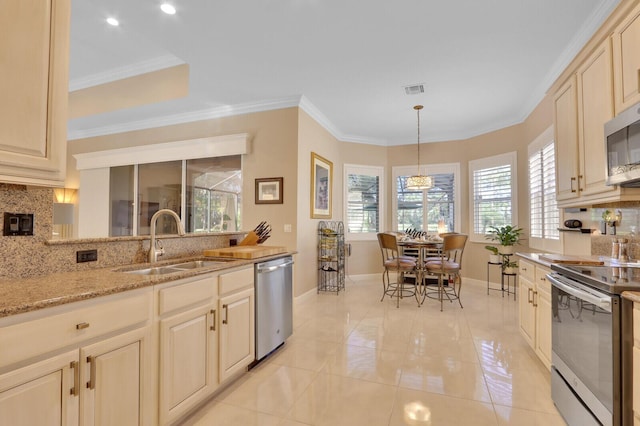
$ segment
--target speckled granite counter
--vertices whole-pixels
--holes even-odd
[[[544,253],[535,253],[517,252],[516,255],[523,259],[531,261],[539,264],[549,268],[551,267],[551,263],[547,261],[543,260],[540,259],[540,256],[546,254]]]
[[[200,257],[191,257],[158,262],[152,265],[148,264],[124,265],[117,267],[106,268],[77,272],[57,273],[33,278],[0,280],[0,318],[45,308],[135,289],[185,278],[246,265],[294,254],[296,252],[288,252],[275,255],[248,260],[242,259],[234,259],[218,265],[160,275],[145,275],[124,273],[123,270],[139,269],[148,266],[160,266],[174,263],[206,258]]]

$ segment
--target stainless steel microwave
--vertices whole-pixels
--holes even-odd
[[[637,104],[624,111],[604,125],[604,132],[606,148],[607,168],[607,185],[617,185],[631,187],[640,187],[640,104]]]

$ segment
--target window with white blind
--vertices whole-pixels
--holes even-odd
[[[507,225],[517,226],[517,193],[516,189],[517,177],[516,165],[517,161],[516,151],[491,157],[469,161],[471,221],[471,239],[477,241],[484,241],[490,227],[499,227]]]
[[[555,251],[561,250],[560,241],[560,233],[558,229],[560,222],[560,212],[556,203],[555,164],[555,153],[551,127],[531,143],[528,150],[529,156],[529,181],[530,235],[529,245],[533,248]]]
[[[384,223],[382,202],[384,191],[383,192],[384,171],[383,167],[351,165],[344,165],[345,197],[344,201],[346,224],[346,235],[349,240],[372,240],[377,238],[376,233],[383,231],[381,227]]]
[[[394,209],[396,213],[394,217],[393,229],[401,232],[410,229],[422,230],[437,234],[439,225],[441,230],[450,231],[459,231],[460,215],[459,210],[460,202],[459,198],[460,194],[459,181],[460,168],[459,163],[426,166],[422,172],[434,178],[434,187],[426,191],[416,190],[410,190],[406,188],[406,179],[417,172],[415,166],[393,168],[394,195]]]

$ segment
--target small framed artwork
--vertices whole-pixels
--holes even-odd
[[[332,162],[312,152],[311,155],[311,218],[331,218],[332,214],[332,172],[333,166]]]
[[[255,179],[255,204],[283,204],[283,177],[279,177],[275,178],[265,178]]]

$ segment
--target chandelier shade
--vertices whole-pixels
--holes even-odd
[[[406,182],[406,188],[410,190],[426,190],[430,189],[434,186],[434,182],[433,177],[424,175],[421,174],[420,169],[420,110],[424,107],[421,105],[417,105],[413,107],[417,112],[417,135],[418,157],[418,171],[417,175],[410,176]]]

